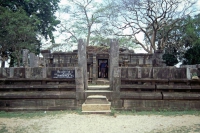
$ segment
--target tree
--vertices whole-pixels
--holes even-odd
[[[107,34],[104,32],[109,32],[103,27],[106,25],[105,23],[107,19],[105,19],[106,17],[104,13],[103,13],[107,7],[100,3],[101,2],[97,2],[94,0],[67,0],[69,1],[69,5],[67,5],[67,11],[65,6],[62,11],[64,11],[66,16],[67,15],[68,15],[68,19],[66,20],[62,20],[61,24],[61,28],[60,32],[66,36],[65,41],[72,45],[77,42],[79,38],[86,38],[86,43],[88,46],[91,42],[95,43],[94,39],[95,40],[97,36],[100,38],[103,36],[100,34]]]
[[[170,62],[176,60],[172,59],[175,58],[177,59],[178,58],[181,62],[186,51],[195,45],[196,45],[200,44],[200,18],[199,20],[200,15],[198,14],[199,15],[191,16],[190,15],[184,18],[178,23],[175,25],[173,30],[172,30],[168,33],[168,37],[166,39],[166,44],[164,49],[165,53],[165,59],[169,61]],[[165,33],[165,29],[169,27],[164,27],[163,29],[159,31],[161,35]],[[173,56],[173,58],[172,58],[172,54]]]
[[[115,2],[113,2],[112,14],[114,12],[118,12],[118,15],[114,14],[112,25],[116,28],[122,31],[115,34],[121,36],[129,36],[133,39],[135,43],[139,44],[143,49],[149,53],[153,53],[155,50],[159,49],[163,49],[166,45],[166,40],[168,40],[168,35],[171,30],[175,27],[177,23],[181,21],[184,17],[193,12],[193,8],[192,7],[196,2],[197,1],[189,0],[119,0]],[[144,35],[144,41],[139,40],[137,36],[139,33]],[[158,36],[160,30],[164,28],[166,26],[164,34],[161,34]]]
[[[55,28],[60,22],[61,21],[57,20],[55,15],[54,15],[58,8],[58,2],[59,4],[60,0],[10,0],[12,1],[6,0],[0,0],[0,6],[5,7],[7,7],[14,11],[18,10],[20,7],[24,9],[28,16],[30,17],[33,15],[37,16],[37,19],[41,22],[37,24],[38,29],[38,33],[42,34],[46,39],[52,39],[52,42],[55,42],[54,41],[53,31],[57,30]]]
[[[166,65],[169,66],[173,66],[177,64],[178,63],[177,52],[175,49],[173,50],[166,50],[166,51],[163,56],[163,60],[165,60]]]
[[[199,53],[200,49],[200,44],[199,44],[197,45],[196,45],[192,47],[187,50],[183,57],[183,64],[185,65],[189,65],[200,64],[200,51]]]
[[[36,16],[33,15],[32,17],[27,16],[26,12],[21,8],[14,12],[12,11],[8,8],[0,7],[0,26],[1,24],[0,31],[0,43],[1,47],[0,49],[1,57],[4,65],[4,61],[10,56],[12,61],[10,62],[13,62],[18,66],[22,65],[20,63],[22,55],[21,56],[22,49],[28,49],[33,52],[37,52],[35,51],[39,49],[40,44],[38,40],[37,39],[37,26],[39,22],[37,21]],[[12,63],[11,66],[13,65]]]

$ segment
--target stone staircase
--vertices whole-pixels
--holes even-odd
[[[110,90],[110,86],[108,85],[89,85],[87,90],[85,92],[85,97],[87,97],[86,101],[82,104],[82,112],[87,113],[110,113],[111,111],[110,109],[111,103],[108,101],[112,99],[112,91]]]
[[[97,85],[109,85],[109,80],[105,78],[98,78],[96,82]]]
[[[106,96],[107,99],[110,100],[112,99],[112,92],[114,92],[110,90],[110,86],[108,85],[89,85],[87,90],[85,92],[85,97],[87,97],[91,95],[101,95]]]
[[[85,103],[82,104],[82,112],[85,113],[110,113],[111,111],[110,106],[111,108],[111,104],[106,97],[107,96],[99,95],[91,95],[89,96],[88,96],[85,102]]]

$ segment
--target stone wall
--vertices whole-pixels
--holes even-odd
[[[122,67],[114,70],[114,86],[113,90],[116,90],[112,93],[115,97],[112,103],[112,107],[117,108],[115,109],[136,110],[184,110],[191,109],[200,110],[200,79],[188,79],[187,68],[163,67]]]
[[[186,70],[188,69],[184,68],[167,67],[121,67],[121,78],[125,78],[140,79],[144,78],[157,79],[186,79],[187,77]]]
[[[33,68],[27,67],[23,68],[0,68],[0,110],[8,111],[37,110],[58,110],[75,109],[80,108],[80,104],[85,100],[83,79],[83,71],[81,67],[35,67]],[[67,78],[52,78],[52,71],[63,71],[66,70],[71,70],[75,72],[75,78],[65,79]]]

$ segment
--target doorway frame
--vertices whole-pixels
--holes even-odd
[[[106,62],[109,67],[109,59],[107,59],[103,58],[103,59],[100,58],[96,60],[98,60],[97,70],[98,68],[97,74],[97,78],[101,78],[100,75],[101,75],[100,72],[100,65],[102,61],[106,61]],[[107,73],[107,77],[105,77],[105,79],[109,79],[109,68],[108,66]]]

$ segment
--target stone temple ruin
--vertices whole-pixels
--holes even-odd
[[[33,53],[29,53],[28,50],[23,50],[23,67],[4,68],[0,68],[0,110],[8,111],[25,110],[56,110],[77,109],[84,107],[86,113],[88,108],[89,112],[93,108],[104,108],[108,109],[110,106],[115,109],[126,110],[160,110],[164,109],[179,110],[191,109],[200,110],[200,81],[198,77],[200,74],[200,65],[188,66],[183,66],[180,68],[165,66],[162,58],[162,51],[157,51],[153,54],[136,54],[132,51],[119,48],[118,42],[115,40],[110,41],[110,47],[98,47],[90,46],[86,47],[85,43],[81,40],[78,41],[78,50],[74,50],[73,52],[56,52],[52,53],[48,50],[40,51],[44,58],[39,58]],[[101,62],[106,62],[108,65],[108,69],[106,77],[102,78],[99,66]],[[99,104],[107,104],[103,106],[91,105],[95,101]],[[197,78],[193,79],[194,74]],[[100,85],[98,87],[94,85]],[[88,106],[85,104],[91,104]],[[95,99],[94,101],[90,99]]]

